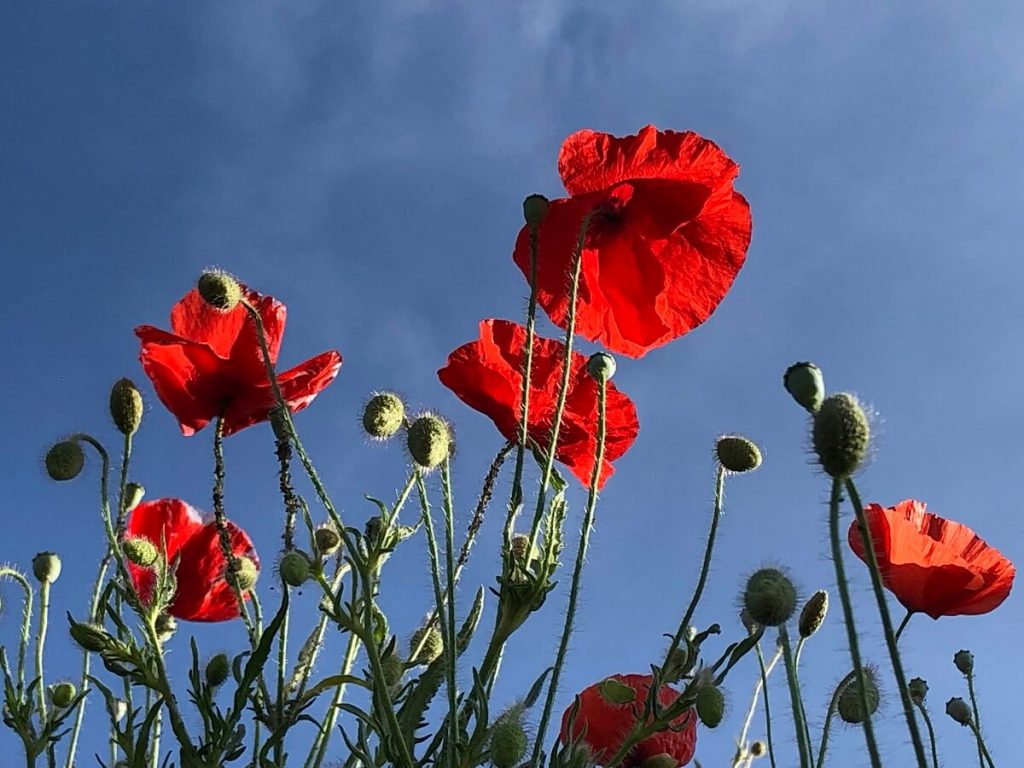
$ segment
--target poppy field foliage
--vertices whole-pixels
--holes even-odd
[[[978,765],[995,766],[984,739],[970,651],[958,651],[952,661],[965,679],[965,695],[945,702],[946,719],[934,723],[926,680],[908,677],[898,643],[909,621],[993,612],[1011,595],[1014,564],[967,526],[927,511],[923,500],[863,503],[854,480],[871,446],[871,423],[856,396],[826,391],[824,373],[811,362],[796,363],[782,373],[782,387],[804,412],[813,452],[829,491],[828,537],[835,574],[834,594],[819,590],[802,604],[785,568],[762,567],[740,584],[742,612],[720,606],[720,623],[700,627],[692,621],[711,574],[726,485],[762,466],[762,450],[743,435],[723,435],[714,443],[715,483],[705,554],[691,595],[664,595],[685,605],[663,654],[644,668],[595,678],[562,713],[553,711],[572,640],[600,493],[640,435],[644,407],[613,383],[617,354],[639,359],[709,321],[742,271],[752,235],[751,205],[736,188],[740,166],[705,136],[646,127],[626,138],[584,129],[566,138],[557,159],[565,197],[524,199],[524,224],[509,246],[530,295],[524,320],[483,318],[476,336],[455,347],[436,373],[442,386],[494,423],[494,455],[465,532],[455,531],[453,414],[410,412],[396,391],[370,393],[360,421],[369,439],[403,443],[408,472],[391,504],[371,498],[376,514],[361,525],[343,517],[292,422],[341,374],[342,356],[332,349],[279,372],[286,304],[221,270],[206,271],[170,310],[169,330],[138,325],[140,371],[194,450],[213,443],[210,499],[148,498],[131,460],[147,397],[130,377],[117,380],[108,397],[117,450],[81,432],[52,443],[44,458],[48,476],[61,484],[78,478],[87,463],[98,463],[104,547],[89,604],[57,613],[50,604],[60,588],[60,554],[39,552],[25,571],[4,564],[0,576],[16,585],[22,606],[17,645],[0,648],[4,723],[21,740],[24,765],[130,768],[248,766],[451,768],[670,768],[699,763],[703,742],[725,729],[736,743],[731,768],[765,765],[819,768],[830,764],[829,737],[839,719],[864,733],[857,765],[940,767],[935,730],[944,724],[976,742]],[[247,513],[224,504],[232,434],[261,429],[279,465],[276,478],[246,477],[280,496],[281,540],[255,542],[245,530]],[[380,604],[386,563],[415,536],[428,547],[433,605],[407,645],[400,642]],[[568,588],[553,656],[509,705],[492,700],[504,653],[514,651],[517,631],[553,597],[556,580]],[[838,681],[823,720],[809,716],[799,674],[802,655],[825,620],[845,626],[847,674]],[[867,664],[846,574],[862,564],[871,579],[887,662],[885,674]],[[496,585],[463,604],[456,589],[481,526],[495,516],[503,534],[495,562]],[[241,654],[204,654],[186,630],[191,622],[235,622],[248,647]],[[72,681],[47,679],[47,635],[68,633],[81,652],[81,675]],[[894,700],[905,739],[897,754],[883,756],[874,728],[884,691]],[[724,686],[750,668],[758,670],[753,697],[739,712],[726,713]],[[319,596],[316,616],[293,616],[292,594],[302,588]],[[768,680],[776,669],[786,678],[789,699],[770,707]],[[192,661],[186,680],[172,679],[165,660],[171,651]],[[321,658],[327,633],[344,639],[341,661]],[[107,752],[88,756],[80,742],[83,734],[102,734]],[[538,309],[564,332],[557,339],[537,335]],[[577,335],[606,349],[587,357],[576,349]],[[509,497],[495,497],[501,473],[511,477]],[[566,491],[575,486],[586,503],[571,509]]]

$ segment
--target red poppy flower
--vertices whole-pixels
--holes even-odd
[[[614,756],[636,723],[653,679],[651,675],[617,675],[584,689],[579,695],[580,704],[570,732],[569,723],[572,707],[567,708],[562,718],[561,738],[564,743],[579,738],[592,750],[598,765]],[[637,744],[621,764],[625,768],[637,766],[648,758],[664,753],[674,758],[680,766],[687,765],[694,756],[696,743],[696,717],[691,709],[673,721],[671,729],[657,732]],[[610,679],[635,691],[634,699],[623,704],[610,700],[602,690]],[[661,706],[668,706],[676,700],[678,693],[668,685],[663,685],[658,694]]]
[[[486,320],[480,323],[480,340],[463,345],[451,353],[446,366],[437,372],[441,382],[471,407],[489,416],[506,440],[519,440],[520,404],[526,331],[523,326],[505,320]],[[587,371],[587,357],[574,351],[571,360],[571,374],[555,457],[589,488],[595,459],[597,419],[597,384]],[[547,449],[561,381],[564,349],[560,342],[538,338],[535,342],[532,365],[528,431],[529,437],[543,450]],[[614,473],[611,462],[622,456],[634,442],[639,428],[634,403],[608,382],[606,393],[606,438],[599,487]]]
[[[195,434],[223,411],[225,435],[266,420],[275,400],[266,372],[254,324],[243,305],[225,313],[211,308],[194,288],[172,308],[170,320],[172,332],[167,332],[148,325],[139,326],[134,331],[142,342],[140,360],[160,399],[177,419],[184,436]],[[341,356],[334,350],[319,355],[277,376],[285,400],[293,412],[301,411],[336,377],[341,364]],[[245,299],[257,309],[263,321],[271,360],[276,364],[286,319],[286,307],[272,297],[262,295],[243,287]]]
[[[997,550],[987,544],[966,526],[926,512],[926,504],[915,500],[905,500],[890,509],[871,503],[865,511],[884,584],[908,610],[925,613],[935,619],[943,616],[984,614],[993,610],[1005,600],[1011,589],[1015,574],[1014,565]],[[860,533],[855,521],[848,533],[849,544],[858,557],[867,562]]]
[[[555,324],[566,327],[569,302],[567,279],[582,222],[586,214],[594,212],[585,238],[576,317],[577,333],[610,349],[634,358],[685,334],[705,321],[723,299],[743,264],[752,233],[748,202],[732,186],[740,168],[717,145],[693,132],[659,131],[649,124],[636,135],[620,138],[586,129],[573,134],[562,144],[558,168],[569,197],[553,201],[539,229],[537,300]],[[524,226],[515,244],[514,260],[529,280],[530,272],[529,228]]]
[[[235,592],[224,579],[226,560],[220,546],[219,534],[214,521],[205,522],[197,511],[180,499],[166,498],[141,503],[132,510],[127,521],[126,536],[146,538],[159,548],[165,543],[168,562],[173,564],[176,558],[177,592],[168,610],[171,615],[182,620],[212,622],[229,620],[240,616]],[[150,599],[156,576],[152,569],[139,567],[129,562],[129,572],[136,590],[144,602]],[[259,560],[249,536],[232,523],[227,522],[235,557],[249,557],[259,566]]]

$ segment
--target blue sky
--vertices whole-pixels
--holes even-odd
[[[474,337],[479,318],[521,316],[527,289],[510,256],[525,194],[561,192],[554,164],[561,139],[582,126],[626,135],[649,122],[714,138],[743,167],[736,187],[751,201],[755,229],[747,263],[729,296],[705,327],[639,361],[620,360],[616,383],[638,402],[641,435],[602,497],[573,648],[557,710],[580,688],[614,672],[643,671],[663,649],[662,633],[674,629],[696,577],[713,495],[713,439],[723,431],[742,431],[762,444],[766,463],[756,475],[730,480],[720,548],[698,622],[720,621],[734,636],[737,595],[747,573],[764,564],[786,564],[806,595],[834,581],[826,550],[827,481],[809,464],[805,421],[780,387],[781,372],[798,358],[818,361],[830,389],[855,391],[877,411],[874,459],[859,480],[863,496],[888,504],[913,496],[971,526],[1013,560],[1024,561],[1019,482],[1011,480],[1021,457],[1021,264],[1018,251],[1024,107],[1024,13],[1017,4],[780,2],[444,3],[411,0],[388,3],[20,3],[0,10],[0,246],[7,285],[0,336],[8,355],[0,444],[6,500],[0,558],[28,566],[32,553],[49,548],[64,554],[65,572],[57,587],[48,676],[74,675],[79,662],[60,628],[65,608],[81,615],[103,544],[95,510],[96,469],[66,488],[47,482],[39,458],[52,439],[71,430],[88,430],[115,445],[105,406],[109,385],[123,374],[139,379],[150,403],[132,475],[151,492],[210,508],[210,434],[183,439],[141,375],[133,326],[160,324],[203,267],[221,265],[290,306],[281,362],[287,366],[334,346],[346,357],[339,379],[297,422],[347,519],[357,524],[373,513],[362,493],[390,497],[403,478],[403,452],[366,443],[357,429],[361,403],[374,388],[398,387],[413,406],[442,410],[458,426],[457,497],[463,524],[499,438],[487,419],[464,408],[435,378],[449,350]],[[1013,760],[1016,665],[1024,608],[1018,593],[987,617],[913,621],[904,642],[907,672],[926,678],[946,766],[975,760],[969,734],[942,715],[942,702],[965,691],[950,659],[963,646],[976,654],[984,727],[997,764]],[[269,427],[233,436],[228,445],[228,507],[272,562],[280,524]],[[565,600],[562,588],[510,645],[495,707],[520,695],[553,655]],[[419,539],[389,565],[383,590],[394,630],[405,640],[431,601],[426,554]],[[805,653],[806,702],[816,724],[848,663],[838,609]],[[727,764],[755,676],[749,662],[729,678],[730,717],[719,731],[703,735],[697,754],[706,767]],[[462,584],[463,598],[493,578],[500,526],[490,519]],[[907,765],[910,755],[892,682],[880,729],[887,765]],[[881,664],[885,654],[864,569],[852,562],[867,657]],[[176,639],[173,664],[183,664],[190,630],[208,651],[242,648],[239,626],[188,627]],[[834,766],[863,765],[862,735],[842,729],[834,735]],[[11,643],[17,622],[14,591],[5,588],[0,637]],[[788,721],[779,721],[781,764],[796,758]],[[341,654],[335,641],[319,667],[327,675]],[[84,740],[85,754],[104,749],[102,733]],[[784,687],[775,685],[778,711],[786,712]],[[2,730],[0,746],[12,751],[18,742]]]

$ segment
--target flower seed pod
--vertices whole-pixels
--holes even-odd
[[[374,395],[366,405],[362,420],[363,427],[367,435],[376,440],[385,440],[396,434],[401,428],[405,419],[405,405],[399,396],[392,392],[381,392]]]
[[[698,716],[702,724],[709,728],[716,728],[721,722],[724,716],[725,702],[721,689],[715,686],[703,687],[698,693],[696,700],[696,708]]]
[[[837,712],[843,721],[852,724],[858,724],[876,713],[879,707],[881,699],[875,672],[867,667],[864,671],[864,684],[868,710],[865,715],[860,698],[858,682],[855,678],[846,683],[837,701]]]
[[[423,469],[433,469],[440,465],[449,455],[452,445],[452,438],[449,426],[442,418],[432,414],[426,414],[417,418],[408,429],[407,442],[409,452],[414,462]]]
[[[212,688],[216,688],[223,684],[227,679],[230,673],[230,663],[227,654],[222,652],[215,655],[208,662],[205,669],[205,678],[208,685]]]
[[[915,703],[920,705],[924,703],[928,690],[928,684],[923,678],[913,678],[908,684],[908,690],[911,700]]]
[[[69,614],[70,634],[74,642],[84,650],[97,653],[105,650],[113,643],[113,639],[107,631],[100,625],[91,623],[78,623],[73,621]]]
[[[968,676],[973,675],[974,665],[974,658],[972,653],[968,650],[960,650],[954,655],[953,662],[956,667],[963,675]]]
[[[154,629],[160,643],[165,643],[171,638],[176,631],[178,627],[176,619],[168,613],[162,612],[156,618],[154,624]]]
[[[814,635],[819,629],[825,620],[828,609],[828,593],[824,590],[819,590],[812,595],[805,604],[801,612],[798,623],[798,628],[800,636],[805,639]]]
[[[497,768],[516,768],[520,763],[525,755],[528,744],[527,736],[519,715],[518,711],[514,710],[509,713],[498,718],[491,730],[490,747],[490,756],[492,764]]]
[[[744,594],[744,605],[753,620],[764,626],[780,626],[790,619],[795,612],[797,597],[795,587],[786,575],[774,568],[764,568],[754,573],[748,580]]]
[[[414,631],[410,641],[410,662],[415,665],[428,665],[442,655],[443,649],[443,639],[440,629],[432,623],[429,627],[421,627]],[[416,653],[418,647],[420,652]]]
[[[798,404],[813,414],[817,412],[823,403],[825,391],[822,372],[814,363],[806,362],[800,362],[789,367],[784,374],[784,387]]]
[[[539,227],[546,216],[550,206],[550,202],[545,196],[538,194],[531,194],[524,199],[523,206],[524,219],[527,225],[531,227]]]
[[[813,445],[821,466],[826,473],[834,478],[845,479],[854,473],[866,457],[870,438],[870,426],[862,406],[854,396],[847,393],[841,393],[827,397],[814,417],[812,436]]]
[[[961,697],[952,697],[946,704],[945,710],[948,716],[958,723],[964,726],[971,725],[973,720],[970,707]]]
[[[756,444],[747,438],[736,435],[727,435],[719,438],[716,444],[716,456],[723,469],[733,473],[742,473],[752,471],[758,468],[763,460],[760,450]]]
[[[597,352],[588,359],[587,367],[590,375],[597,383],[606,382],[612,379],[616,371],[617,365],[614,357],[608,353],[602,352]]]
[[[286,585],[296,588],[301,586],[309,580],[311,572],[311,564],[307,555],[299,550],[291,550],[283,555],[279,563],[279,573],[282,580]]]
[[[159,552],[155,545],[149,540],[143,537],[129,537],[124,540],[122,544],[122,549],[127,560],[136,565],[145,568],[150,568],[155,564],[159,556]]]
[[[71,704],[77,693],[76,687],[72,682],[58,682],[49,688],[49,697],[55,708],[63,709],[67,707]]]
[[[48,475],[55,481],[70,481],[80,474],[84,466],[85,456],[82,448],[77,440],[65,440],[57,443],[50,448],[45,457],[45,464]]]
[[[198,293],[208,305],[222,312],[229,312],[236,308],[242,299],[242,290],[236,279],[226,272],[218,270],[211,270],[201,274],[197,284]]]
[[[109,399],[109,405],[111,416],[117,429],[125,436],[131,436],[137,431],[141,423],[143,416],[144,405],[141,393],[132,380],[127,378],[122,378],[113,385]]]
[[[258,578],[258,570],[255,563],[251,558],[243,556],[235,560],[233,564],[229,564],[225,570],[225,578],[229,585],[244,593],[254,587]]]
[[[142,500],[145,494],[145,489],[140,483],[128,482],[125,487],[124,503],[126,512],[132,511]]]
[[[37,580],[42,584],[52,584],[59,578],[62,567],[61,559],[57,554],[50,552],[40,552],[32,559],[32,567],[33,573]]]
[[[329,556],[334,554],[338,549],[342,539],[333,524],[327,523],[317,528],[314,532],[314,538],[316,549],[321,556]]]

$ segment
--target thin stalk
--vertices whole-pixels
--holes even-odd
[[[914,614],[915,613],[909,609],[906,615],[900,624],[895,633],[895,637],[897,644],[900,639],[904,630],[905,630]]]
[[[601,377],[598,381],[598,418],[595,455],[588,496],[572,578],[563,630],[554,665],[530,763],[535,768],[539,765],[541,752],[566,656],[573,628],[589,540],[594,523],[601,471],[603,463],[606,435],[606,401],[607,377]]]
[[[762,693],[764,702],[766,731],[766,738],[768,749],[768,754],[772,768],[776,768],[771,719],[770,700],[769,696],[768,679],[769,670],[765,666],[763,654],[761,650],[760,641],[754,647],[759,666],[761,677]],[[777,661],[782,649],[777,649],[772,665],[773,667]]]
[[[824,768],[825,760],[831,729],[832,722],[837,708],[839,699],[846,687],[854,681],[855,675],[851,672],[846,675],[836,687],[830,700],[823,727],[817,760],[815,764],[816,768]],[[862,711],[866,712],[869,710],[863,709]]]
[[[981,729],[979,710],[976,697],[975,690],[973,670],[965,675],[968,686],[969,698],[971,703],[973,714],[973,721],[975,725],[975,731],[978,742],[978,746],[979,764],[983,766],[984,749],[980,733],[980,727]]]
[[[161,695],[166,705],[173,731],[182,751],[184,764],[189,764],[189,760],[197,762],[198,758],[192,745],[192,741],[178,707],[176,699],[171,688],[161,647],[156,634],[152,618],[147,618],[143,623],[149,643],[153,649]]]
[[[971,722],[969,726],[975,735],[982,757],[989,768],[995,768],[994,762],[984,743],[979,726],[976,722]]]
[[[740,768],[741,763],[746,757],[748,737],[749,732],[762,690],[766,685],[768,678],[781,658],[783,652],[781,648],[777,648],[775,653],[766,668],[763,669],[763,674],[757,679],[740,735],[737,740],[737,750],[734,756],[732,768]]]
[[[934,729],[926,708],[923,702],[914,702],[919,710],[926,725],[929,739],[932,757],[932,764],[933,768],[939,768],[939,763]]]
[[[872,768],[883,768],[870,716],[871,708],[868,701],[863,667],[843,558],[839,528],[839,511],[841,499],[842,479],[834,478],[832,484],[829,512],[831,551],[837,579],[837,586],[844,615],[844,622],[847,632],[850,655],[859,695],[861,710],[864,714],[863,727],[866,743]],[[825,740],[823,735],[823,749]]]
[[[333,732],[338,713],[338,706],[342,701],[344,697],[346,686],[343,684],[336,687],[328,712],[304,764],[304,768],[320,768],[325,757],[329,739]],[[351,633],[345,652],[340,674],[346,675],[350,673],[356,659],[361,642],[355,633]]]
[[[46,697],[46,688],[44,680],[44,648],[47,631],[50,593],[50,580],[42,580],[40,587],[40,607],[36,645],[35,664],[36,668],[38,703],[41,723],[45,723],[47,718]]]
[[[160,745],[162,726],[162,710],[158,710],[153,726],[152,747],[150,768],[160,768]]]
[[[447,612],[446,620],[447,630],[445,659],[448,685],[449,711],[454,714],[457,710],[457,664],[455,600],[454,529],[454,507],[449,458],[446,457],[441,468],[442,496],[445,524],[445,560],[447,591],[445,596]],[[450,744],[448,752],[451,767],[455,765],[459,732],[457,718],[449,717],[450,730],[449,734]]]
[[[463,567],[468,561],[471,548],[476,536],[482,525],[487,507],[491,499],[494,487],[503,464],[509,452],[515,447],[515,443],[507,442],[498,452],[492,462],[485,477],[477,503],[456,562],[456,583]]]
[[[7,577],[21,586],[24,592],[23,611],[21,629],[19,640],[18,663],[17,670],[19,698],[25,689],[25,673],[27,649],[31,638],[31,622],[33,610],[33,589],[27,578],[17,570],[8,566],[0,566],[0,578]]]
[[[807,727],[802,698],[797,675],[797,670],[791,645],[785,623],[779,627],[779,636],[783,651],[792,705],[800,761],[802,768],[811,768],[811,758]]]

